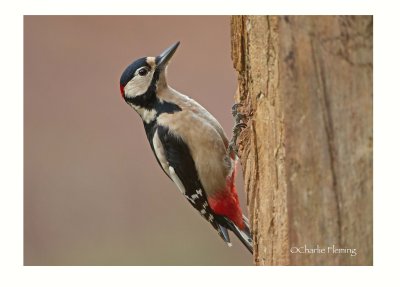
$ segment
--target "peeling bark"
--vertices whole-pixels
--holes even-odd
[[[239,110],[244,116],[247,126],[238,139],[240,160],[243,167],[250,219],[255,242],[254,260],[257,265],[372,265],[372,16],[325,16],[321,17],[287,16],[233,16],[231,21],[232,41],[232,59],[238,74],[238,92],[235,100],[243,105]],[[329,247],[357,249],[357,257],[346,253],[306,254],[292,253],[290,248],[304,247],[325,249]]]

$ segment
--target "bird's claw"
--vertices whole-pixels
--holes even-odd
[[[242,103],[237,103],[233,105],[232,108],[232,114],[235,119],[236,119],[237,116],[241,114],[238,113],[238,108],[244,105],[240,104]]]
[[[246,128],[248,126],[244,123],[239,123],[235,125],[233,129],[234,133],[234,134],[239,133],[240,133],[242,129]]]
[[[242,130],[248,126],[242,121],[246,118],[246,117],[238,112],[238,108],[244,105],[239,103],[232,105],[232,114],[234,118],[235,122],[235,124],[233,128],[233,135],[228,148],[230,155],[233,151],[237,157],[238,153],[238,148],[236,144],[237,139],[239,136]]]

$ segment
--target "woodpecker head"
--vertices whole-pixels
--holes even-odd
[[[138,59],[128,66],[122,74],[120,80],[120,91],[123,98],[128,102],[135,105],[136,100],[140,106],[145,105],[144,101],[148,101],[156,96],[157,89],[159,89],[166,86],[165,71],[169,62],[181,42],[178,42],[168,48],[157,57],[146,57]]]

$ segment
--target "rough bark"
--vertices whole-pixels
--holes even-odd
[[[232,59],[238,74],[239,86],[236,101],[243,105],[239,111],[245,116],[244,121],[247,126],[238,139],[240,160],[243,167],[250,219],[255,242],[254,262],[259,265],[372,265],[372,17],[366,16],[284,16],[233,16],[231,21],[232,41]],[[324,249],[326,253],[293,253],[293,247],[305,247],[309,249]],[[357,255],[352,257],[349,253],[332,253],[332,244],[337,248],[356,249]]]

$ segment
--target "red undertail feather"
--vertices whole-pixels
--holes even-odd
[[[243,230],[245,226],[243,221],[241,207],[240,209],[239,201],[236,189],[234,184],[235,174],[236,170],[234,170],[231,176],[227,178],[227,184],[225,189],[221,192],[217,192],[215,196],[208,199],[210,205],[213,210],[216,214],[225,216],[231,220],[236,226]]]

